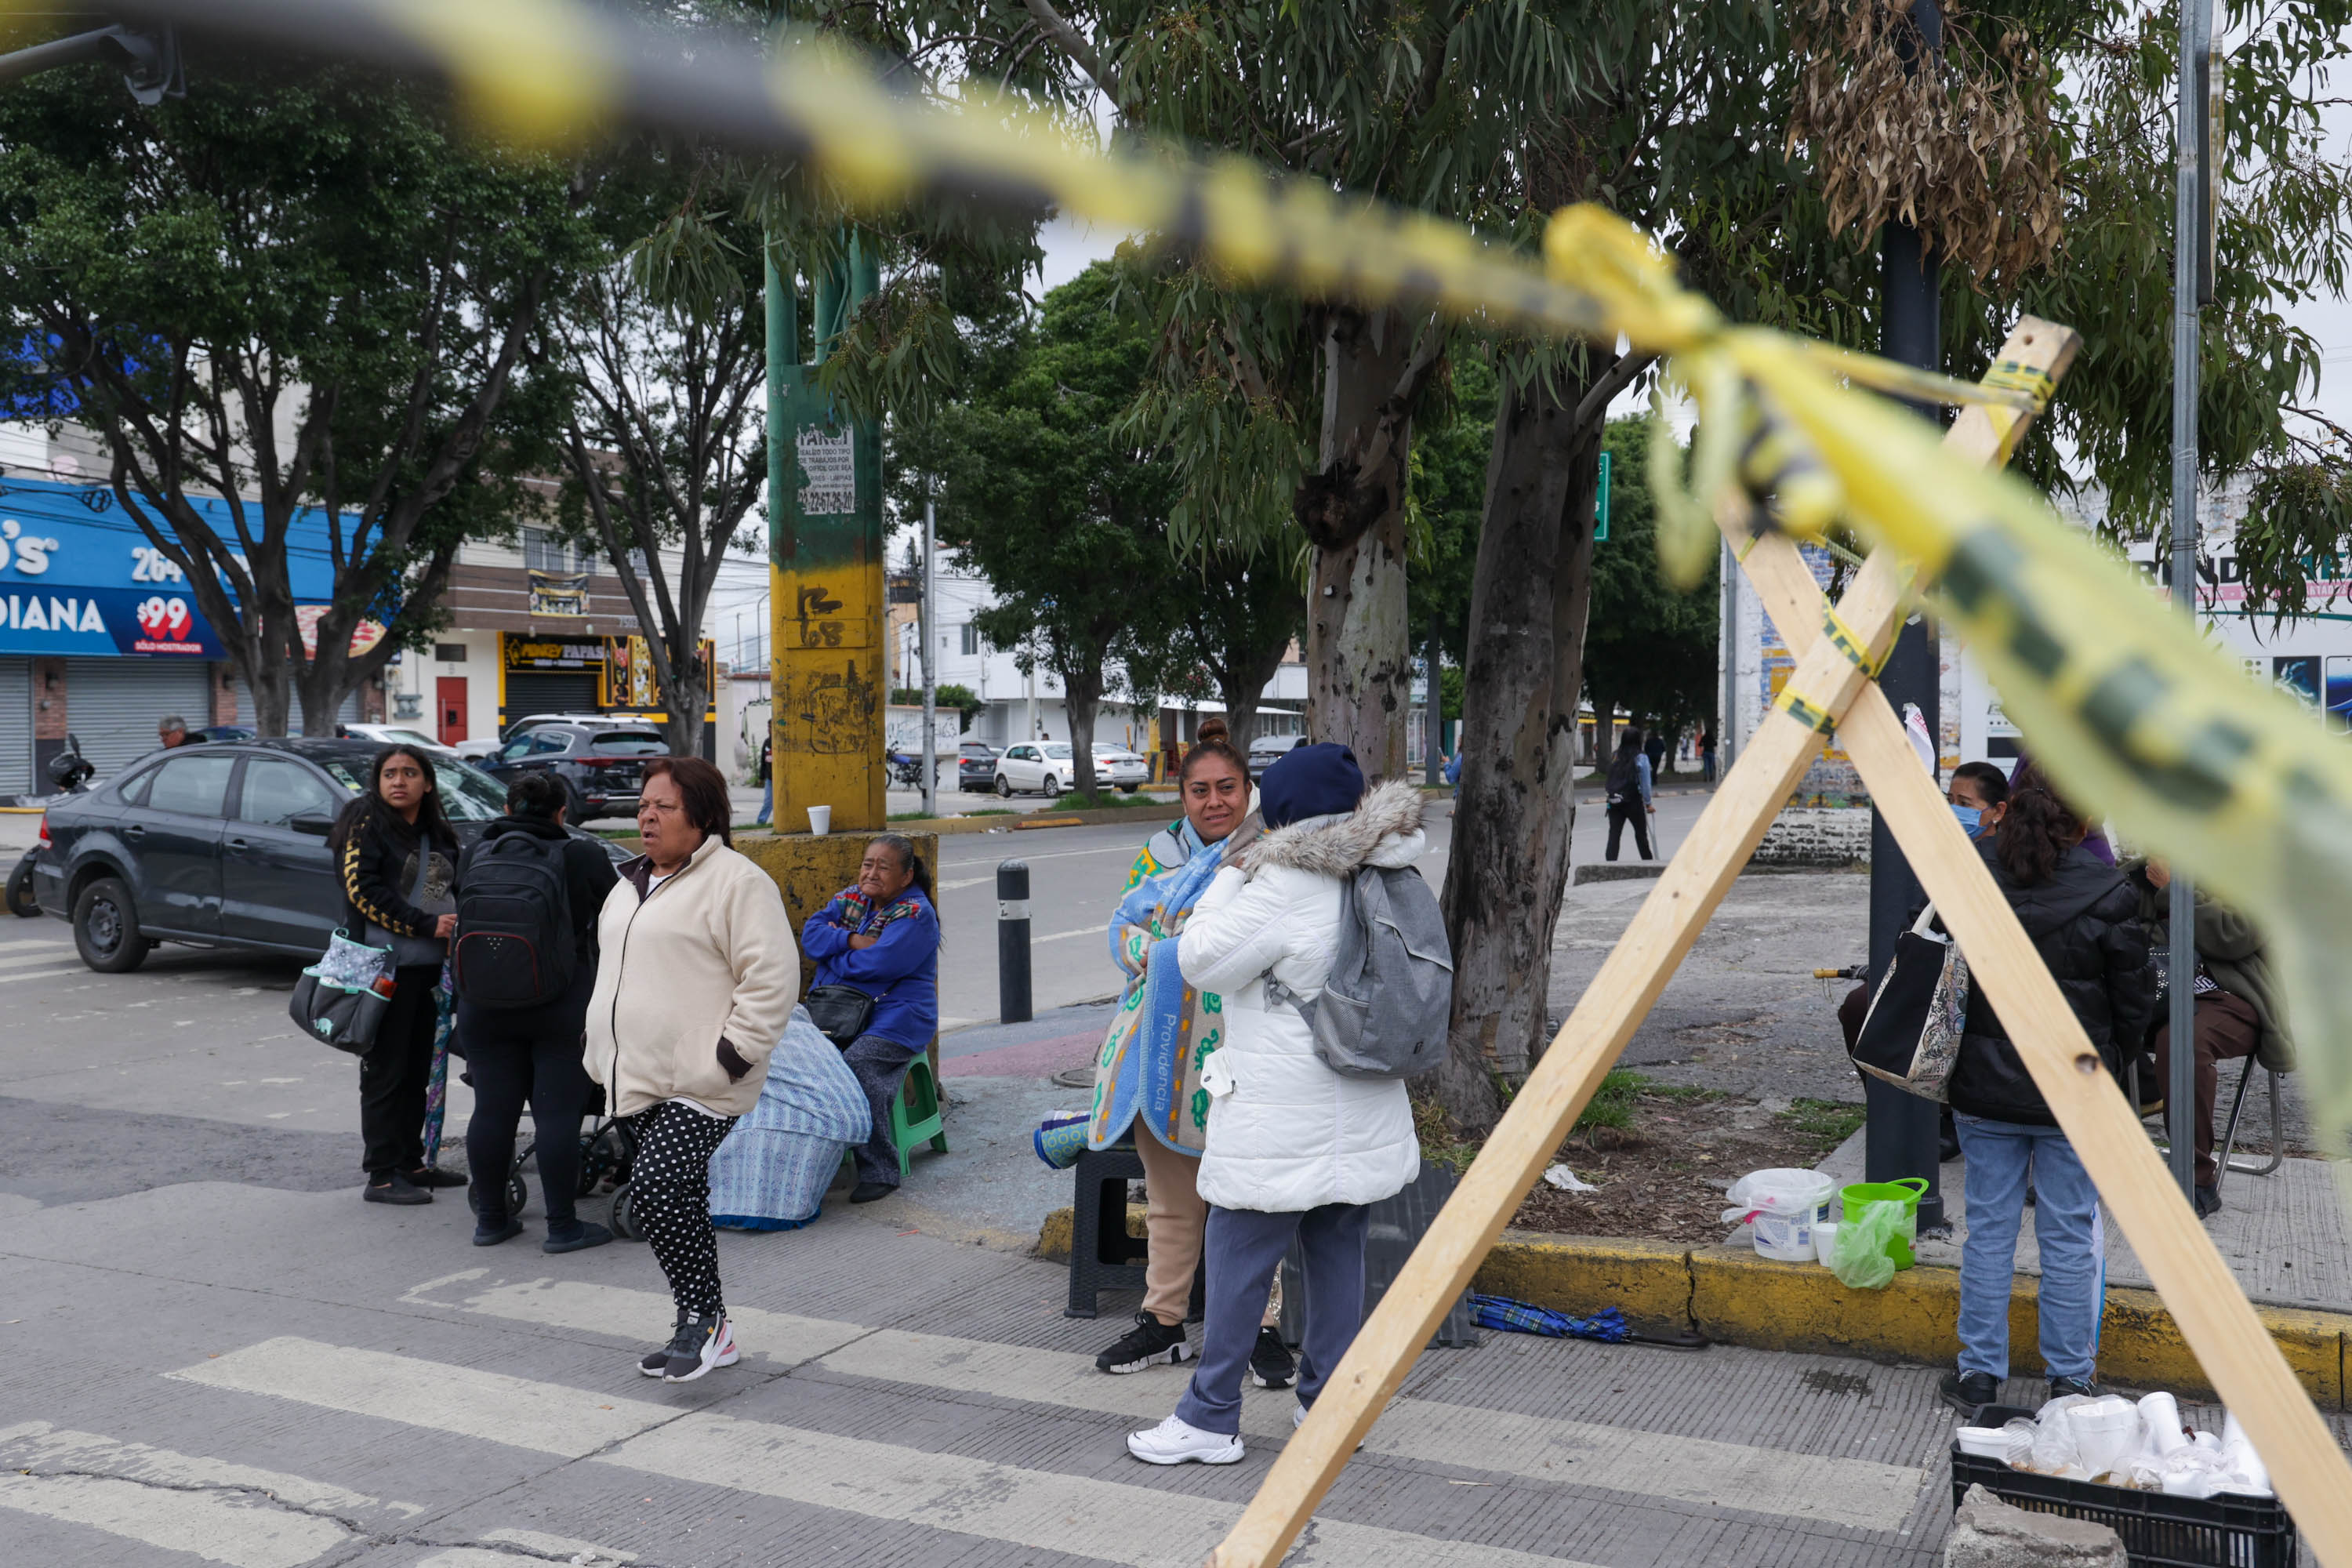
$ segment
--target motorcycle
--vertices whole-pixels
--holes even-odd
[[[64,795],[84,793],[98,769],[82,755],[77,737],[68,732],[65,749],[50,759],[46,769],[56,795]],[[42,912],[36,900],[33,886],[34,868],[41,847],[37,844],[26,850],[5,882],[5,902],[9,911],[21,918],[37,918]]]
[[[901,787],[919,788],[921,783],[920,763],[916,756],[906,752],[891,752],[885,753],[892,779]]]

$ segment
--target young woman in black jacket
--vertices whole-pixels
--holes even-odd
[[[352,939],[393,949],[396,985],[373,1044],[360,1062],[366,1201],[399,1205],[430,1203],[432,1188],[463,1185],[465,1178],[424,1164],[423,1129],[437,1015],[435,999],[448,936],[455,925],[453,888],[457,844],[440,806],[433,764],[420,751],[397,743],[378,753],[369,771],[366,792],[341,811],[329,837],[344,898],[343,927]]]
[[[481,857],[507,837],[521,837],[559,847],[573,961],[571,981],[562,994],[541,1005],[519,1007],[485,1006],[467,994],[467,948],[461,936],[457,970],[457,1037],[464,1042],[475,1103],[466,1138],[478,1246],[497,1245],[520,1233],[520,1223],[506,1211],[506,1187],[523,1103],[530,1102],[547,1225],[542,1251],[559,1253],[601,1246],[614,1239],[609,1227],[576,1217],[582,1121],[596,1092],[582,1060],[584,1017],[597,969],[596,927],[604,901],[619,879],[602,845],[572,838],[562,824],[567,797],[561,783],[542,773],[523,773],[508,787],[507,815],[489,824],[460,858],[457,890],[464,896]]]
[[[1995,1400],[2009,1372],[2008,1325],[2016,1244],[2029,1180],[2035,1196],[2035,1227],[2042,1270],[2039,1307],[2040,1346],[2053,1396],[2091,1391],[2104,1292],[2103,1241],[2096,1191],[1987,999],[1973,983],[1948,1094],[1967,1162],[1966,1221],[1958,1321],[1959,1365],[1942,1384],[1946,1399],[1966,1410]],[[2113,1073],[2143,1039],[2157,996],[2147,940],[2137,922],[2137,898],[2124,877],[2081,847],[2085,825],[2067,805],[2043,787],[2027,787],[2011,794],[1994,839],[1979,847],[1996,881],[2091,1041]]]

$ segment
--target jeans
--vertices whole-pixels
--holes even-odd
[[[1199,1367],[1176,1407],[1176,1415],[1198,1429],[1238,1436],[1242,1390],[1273,1280],[1295,1237],[1303,1250],[1306,1321],[1296,1388],[1298,1403],[1310,1408],[1360,1328],[1363,1316],[1365,1247],[1370,1209],[1363,1205],[1330,1205],[1302,1212],[1266,1212],[1211,1207],[1205,1235],[1206,1302]]]
[[[773,785],[772,777],[763,782],[763,792],[761,804],[755,820],[756,825],[769,825],[773,808]]]
[[[2038,1312],[2040,1348],[2047,1377],[2091,1378],[2095,1368],[2104,1303],[2104,1236],[2096,1190],[2062,1129],[2009,1123],[1957,1112],[1954,1121],[1968,1166],[1965,1192],[1966,1233],[1960,1275],[1958,1371],[2009,1376],[2009,1314],[2016,1247],[2029,1178],[2036,1196],[2035,1226],[2042,1269]]]

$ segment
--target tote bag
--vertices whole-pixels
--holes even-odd
[[[1968,965],[1956,943],[1931,930],[1935,913],[1932,902],[1899,940],[1896,952],[1873,999],[1852,1055],[1858,1069],[1923,1098],[1943,1101],[1962,1033],[1968,988]]]

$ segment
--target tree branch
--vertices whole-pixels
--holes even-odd
[[[1083,70],[1112,102],[1115,109],[1120,107],[1119,80],[1116,73],[1107,66],[1090,41],[1074,26],[1062,17],[1048,0],[1024,0],[1024,7],[1061,51]]]

